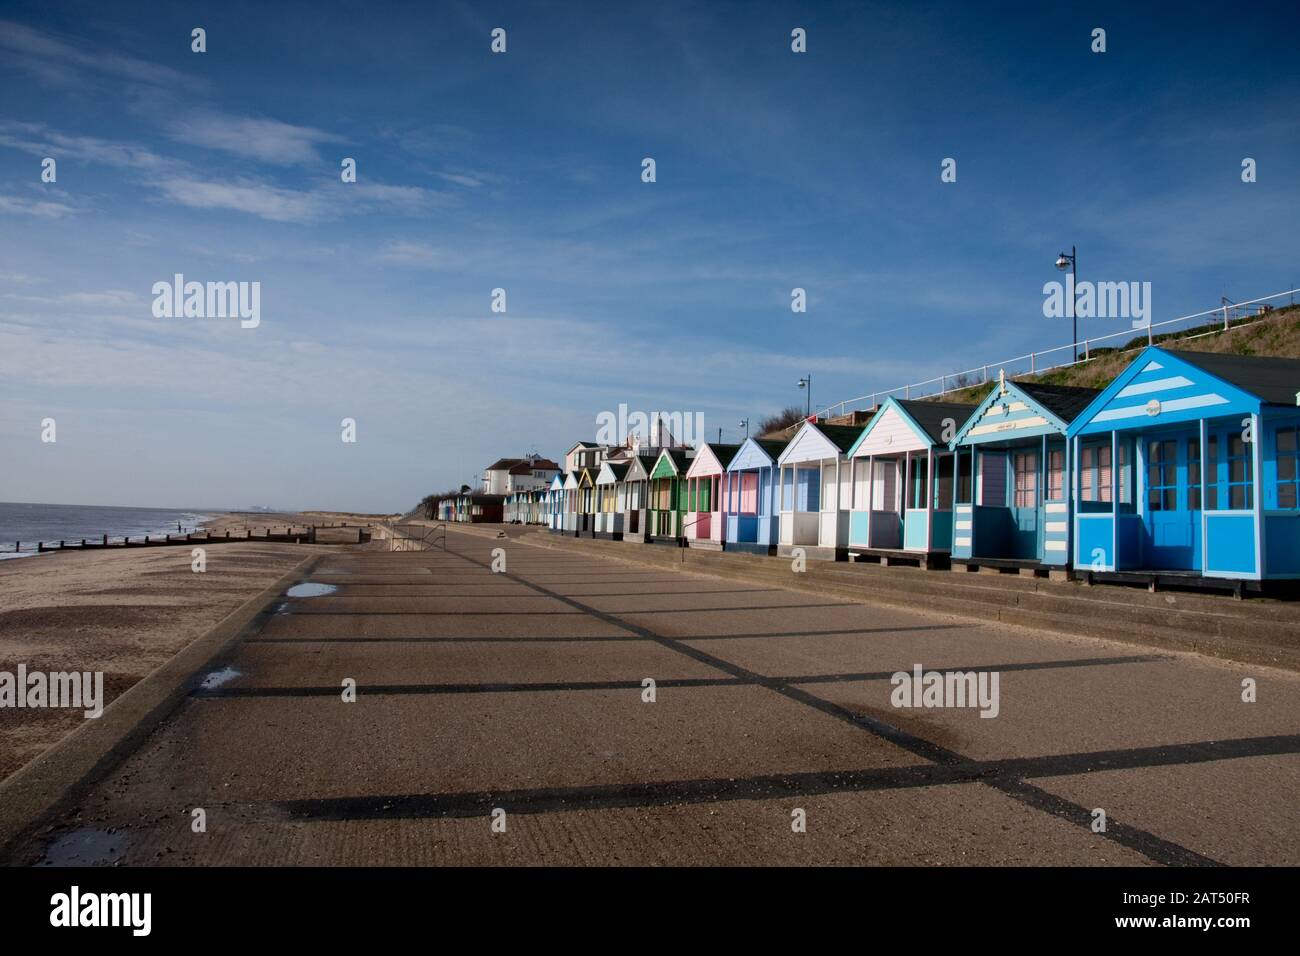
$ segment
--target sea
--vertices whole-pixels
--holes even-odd
[[[37,542],[56,544],[61,540],[78,543],[82,539],[101,539],[106,533],[111,540],[169,533],[193,532],[214,514],[198,510],[178,510],[120,507],[0,502],[0,559],[30,556],[36,553]],[[21,550],[14,550],[21,542]]]

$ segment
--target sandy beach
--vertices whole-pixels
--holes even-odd
[[[170,547],[63,552],[0,562],[0,670],[14,671],[21,663],[30,671],[103,671],[105,706],[228,614],[269,585],[306,556],[347,547],[366,549],[382,545],[356,545],[356,527],[366,523],[370,516],[340,515],[260,513],[217,514],[204,525],[215,533],[274,530],[314,523],[340,526],[318,532],[318,542],[338,542],[327,547],[239,540],[208,547],[205,573],[193,572],[189,547]],[[84,718],[79,710],[2,708],[0,712],[0,780],[14,772],[76,728]]]

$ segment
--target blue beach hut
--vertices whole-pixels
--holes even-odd
[[[1069,426],[1099,393],[1097,389],[1008,381],[1001,374],[997,385],[960,428],[949,445],[957,454],[952,563],[1064,568],[1069,563],[1070,493],[1070,458],[1066,432]]]
[[[723,497],[725,516],[725,549],[775,555],[778,544],[779,524],[777,463],[780,455],[789,443],[789,439],[748,438],[740,447],[727,467]]]
[[[1157,579],[1228,579],[1240,583],[1300,575],[1300,360],[1171,350],[1151,345],[1147,349],[1076,418],[1067,432],[1073,450],[1074,560],[1076,571],[1124,576],[1140,575],[1154,584]]]

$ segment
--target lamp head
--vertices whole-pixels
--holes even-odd
[[[1061,252],[1055,264],[1059,271],[1067,271],[1070,269],[1072,262],[1072,258]]]

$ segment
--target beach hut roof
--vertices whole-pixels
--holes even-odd
[[[1008,380],[1003,385],[992,390],[979,405],[974,408],[948,444],[951,449],[963,443],[973,444],[992,441],[1017,440],[1046,432],[1063,434],[1071,423],[1091,402],[1099,393],[1097,389],[1035,383],[1019,383]],[[1005,430],[1013,421],[1000,418],[995,426],[989,422],[991,408],[1006,401],[1011,393],[1034,411],[1031,415],[1014,420],[1017,427]]]
[[[1008,382],[1008,386],[1015,387],[1067,425],[1085,409],[1101,390],[1085,387],[1057,385],[1030,382],[1022,383]]]
[[[1165,350],[1158,346],[1148,346],[1104,389],[1072,423],[1066,435],[1072,436],[1194,421],[1200,418],[1259,413],[1265,404],[1296,407],[1300,381],[1300,360]]]
[[[949,441],[942,436],[948,422],[964,423],[977,406],[969,404],[900,399],[890,395],[880,407],[867,425],[860,429],[856,440],[848,451],[849,456],[857,454],[861,446],[867,441],[873,430],[885,422],[899,418],[922,445],[947,445]]]
[[[963,422],[975,409],[974,405],[961,403],[933,402],[918,400],[896,400],[898,404],[935,444],[946,444],[943,434],[947,422]]]
[[[704,443],[700,448],[687,471],[688,476],[695,477],[701,474],[711,474],[725,471],[741,446],[736,444]]]
[[[1177,351],[1173,355],[1271,404],[1294,406],[1297,402],[1297,394],[1300,390],[1300,359],[1188,351]]]
[[[828,425],[807,420],[800,428],[794,437],[790,439],[781,452],[778,459],[783,462],[789,460],[807,461],[846,453],[850,448],[854,446],[863,430],[863,426]]]
[[[596,480],[596,484],[612,484],[624,480],[630,466],[628,462],[612,462],[606,461],[602,465]]]
[[[657,457],[651,471],[652,475],[661,471],[661,466],[666,458],[670,469],[675,475],[683,475],[691,464],[685,449],[673,448],[665,448]]]
[[[782,452],[789,443],[789,439],[766,439],[751,437],[742,444],[728,465],[727,471],[738,471],[769,467],[777,461]]]

